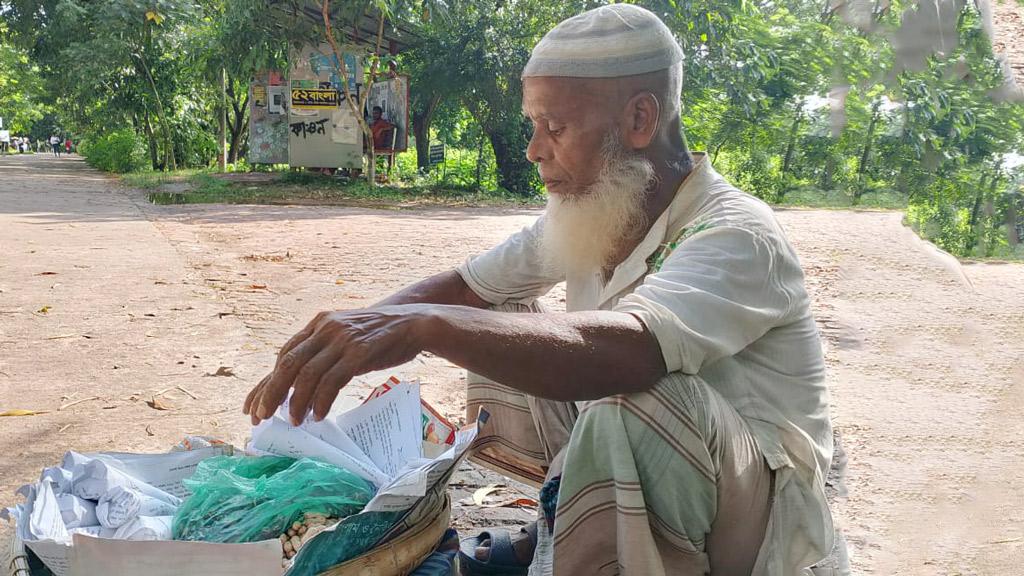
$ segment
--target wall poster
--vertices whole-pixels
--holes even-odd
[[[283,90],[283,77],[279,71],[265,70],[257,73],[250,84],[250,147],[247,160],[252,164],[282,164],[288,162],[288,128],[284,105]]]

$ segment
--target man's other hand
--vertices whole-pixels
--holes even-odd
[[[274,370],[249,392],[242,411],[251,416],[254,425],[271,417],[288,396],[289,389],[294,389],[290,402],[289,413],[293,425],[299,425],[311,408],[317,421],[326,416],[339,392],[352,378],[372,371],[390,368],[412,360],[423,348],[420,326],[426,317],[424,305],[401,305],[342,312],[321,312],[281,348]]]

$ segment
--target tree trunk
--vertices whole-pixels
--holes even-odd
[[[781,172],[783,176],[790,173],[792,168],[792,161],[795,149],[797,137],[802,117],[802,110],[798,108],[789,133],[787,146],[784,154]],[[776,202],[782,203],[787,191],[788,180],[783,178],[776,193]]]
[[[437,108],[440,103],[442,97],[438,94],[434,94],[429,100],[424,110],[414,110],[412,117],[413,131],[416,144],[417,158],[417,167],[419,172],[424,173],[429,172],[430,168],[429,157],[429,133],[432,120]]]
[[[1007,229],[1007,240],[1010,247],[1014,249],[1021,243],[1021,239],[1018,233],[1019,217],[1017,211],[1018,194],[1010,194],[1008,204],[1005,216],[1005,220]]]
[[[796,141],[801,121],[803,117],[802,110],[798,109],[790,129],[787,147],[784,156],[782,169],[782,173],[785,174],[790,172],[792,165],[792,160],[795,149]]]
[[[880,103],[876,102],[872,107],[872,115],[868,126],[867,133],[858,168],[858,184],[854,192],[853,204],[858,204],[864,192],[864,180],[870,157],[875,129],[880,115],[878,111]]]
[[[152,45],[152,30],[147,19],[144,25],[143,34],[138,51],[134,56],[136,67],[139,68],[150,84],[157,108],[158,121],[162,128],[165,140],[165,159],[164,168],[176,169],[176,161],[172,134],[168,123],[168,119],[163,106],[162,100],[151,70],[144,56],[144,50]]]
[[[157,115],[164,134],[165,144],[165,160],[164,167],[172,170],[176,170],[176,161],[173,146],[173,140],[166,115],[158,89],[149,67],[141,53],[138,53],[137,58],[138,64],[141,68],[151,87],[157,107]]]
[[[985,186],[987,176],[983,175],[977,187],[977,191],[970,214],[968,228],[969,232],[965,238],[964,253],[969,256],[977,243],[978,233],[977,224],[981,209],[982,203],[984,198]]]
[[[832,190],[834,186],[834,174],[836,167],[836,160],[834,154],[832,154],[830,150],[827,156],[823,173],[821,185],[822,189],[828,191]]]
[[[498,186],[518,196],[525,197],[533,196],[535,192],[530,185],[533,168],[532,164],[526,159],[524,152],[525,146],[517,146],[514,142],[510,142],[506,132],[499,130],[488,130],[486,133],[494,151],[498,173]]]
[[[239,131],[232,131],[228,157],[230,162],[233,164],[238,162],[239,158],[244,156],[242,149],[243,140],[247,135],[247,130],[244,125]]]
[[[997,164],[990,185],[986,199],[985,206],[985,212],[988,217],[988,221],[992,223],[997,229],[998,225],[994,223],[995,209],[995,204],[994,199],[996,195],[1001,178],[1000,170],[1002,162],[1001,159]],[[984,248],[986,257],[991,257],[995,249],[995,244],[990,238]]]
[[[228,153],[228,161],[232,163],[237,162],[240,155],[240,149],[246,135],[248,127],[247,121],[248,117],[248,111],[249,95],[247,89],[244,96],[240,102],[233,87],[235,83],[229,79],[228,84],[227,91],[231,104],[231,108],[230,112],[232,116],[228,125],[228,130],[230,133],[230,145]]]
[[[475,184],[477,189],[480,189],[481,179],[482,157],[483,143],[484,139],[483,136],[482,131],[478,139],[478,152],[476,162],[476,175]]]
[[[220,172],[226,172],[227,154],[226,115],[227,117],[226,71],[222,66],[219,73],[219,102],[217,107],[218,143],[218,168]]]
[[[145,110],[143,126],[147,139],[152,168],[155,170],[159,169],[159,163],[157,143],[150,120],[148,110]]]

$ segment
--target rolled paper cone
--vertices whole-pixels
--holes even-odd
[[[90,526],[95,526],[99,524],[96,512],[96,503],[92,501],[83,499],[71,494],[58,494],[56,497],[63,521],[68,529]]]
[[[101,460],[93,460],[84,465],[81,476],[74,481],[72,492],[79,497],[92,500],[98,500],[114,486],[119,486],[133,489],[141,493],[163,501],[176,506],[180,506],[182,500],[170,494],[143,481],[139,480]]]
[[[113,537],[117,539],[141,541],[146,540],[168,540],[172,539],[172,528],[173,516],[165,516],[155,517],[141,516],[136,518],[127,524],[117,529]]]

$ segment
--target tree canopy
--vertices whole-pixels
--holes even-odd
[[[907,205],[907,221],[945,249],[964,256],[1020,256],[1019,236],[1014,235],[1024,210],[1020,154],[1024,148],[1024,103],[1008,100],[1007,79],[994,56],[977,5],[960,0],[827,2],[802,0],[645,0],[637,2],[659,14],[676,34],[687,56],[682,106],[686,136],[692,149],[707,151],[717,168],[743,189],[772,202],[823,205]],[[151,170],[210,166],[217,154],[218,116],[225,113],[229,163],[244,160],[247,148],[249,80],[260,70],[285,67],[289,46],[323,40],[323,27],[297,15],[301,0],[0,0],[0,114],[11,131],[36,134],[59,128],[95,143],[115,132],[132,141],[127,144]],[[400,55],[384,57],[411,79],[411,111],[417,174],[407,175],[526,197],[544,194],[535,172],[523,155],[531,129],[520,113],[520,72],[535,42],[560,20],[601,3],[590,0],[452,0],[445,2],[373,1],[334,2],[340,34],[365,13],[379,14],[415,33]],[[467,153],[472,165],[431,172],[426,145],[433,140]],[[223,77],[227,98],[222,104],[219,86]]]

